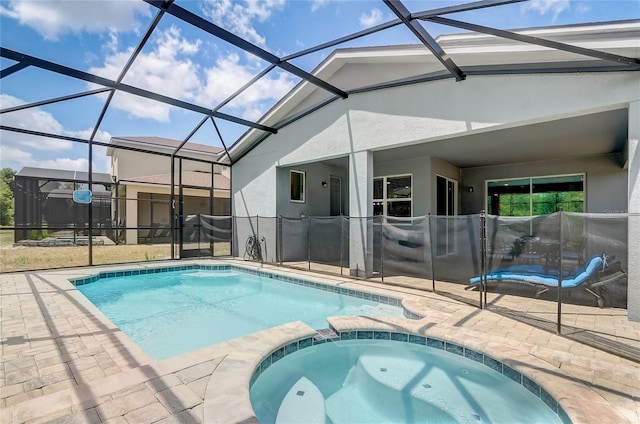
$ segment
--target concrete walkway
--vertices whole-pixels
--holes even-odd
[[[161,361],[153,361],[69,283],[68,279],[91,275],[115,267],[96,267],[0,275],[0,333],[1,337],[0,402],[2,424],[48,422],[71,423],[194,423],[255,421],[247,407],[249,378],[264,355],[296,338],[307,337],[314,332],[302,323],[293,323]],[[621,422],[640,423],[640,364],[491,312],[483,310],[428,292],[336,277],[314,275],[301,271],[264,267],[280,273],[297,274],[309,279],[382,293],[390,291],[404,299],[403,306],[424,317],[419,321],[399,320],[378,324],[400,327],[413,332],[431,332],[461,343],[475,341],[487,353],[496,357],[507,356],[537,365],[538,377],[557,386],[558,400],[564,405],[584,404],[584,410],[571,412],[582,422]],[[358,318],[335,319],[331,322],[343,328],[373,324]],[[164,263],[122,265],[126,269],[159,267]],[[625,331],[640,332],[640,324],[627,322]],[[251,263],[236,261],[239,265],[258,267]],[[597,317],[605,326],[608,316]],[[566,390],[578,386],[582,389],[578,392]],[[199,263],[215,263],[211,261],[195,261]],[[581,393],[577,398],[570,393]]]

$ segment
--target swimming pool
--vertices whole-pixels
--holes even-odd
[[[103,273],[99,277],[75,281],[76,287],[116,325],[154,359],[162,359],[289,322],[299,320],[316,329],[327,328],[326,317],[339,315],[404,316],[398,299],[286,277],[288,281],[280,281],[275,274],[262,272],[246,273],[240,267],[221,267],[182,267],[178,270],[166,269]]]
[[[544,400],[546,393],[539,386],[510,369],[527,383],[527,387],[515,381],[512,374],[505,375],[483,364],[484,354],[473,360],[446,351],[444,342],[439,341],[441,348],[390,340],[371,340],[344,340],[307,347],[280,358],[259,374],[250,388],[251,402],[256,416],[261,423],[383,423],[523,423],[561,423],[561,420],[546,402],[552,403],[558,409],[552,398]],[[383,335],[389,332],[374,332]]]

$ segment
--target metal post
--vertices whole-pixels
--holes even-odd
[[[201,256],[201,214],[197,212],[196,216],[196,220],[195,224],[194,224],[197,236],[197,246],[198,258],[202,257]]]
[[[308,246],[307,251],[308,255],[308,269],[310,272],[311,268],[310,247],[310,237],[311,221],[311,217],[309,214],[308,219],[307,238],[307,242]]]
[[[562,218],[563,220],[562,208],[560,208],[559,213],[559,236],[558,265],[558,274],[557,309],[557,334],[561,334],[562,327],[561,320],[561,312],[562,300],[561,296],[562,290],[562,280],[563,278],[562,273],[563,239],[563,231]]]
[[[78,205],[74,203],[73,208],[74,215],[73,230],[73,245],[76,246],[77,242],[76,236],[77,230],[77,226],[78,218],[77,209]],[[74,190],[78,188],[77,187],[75,181],[74,182]],[[42,230],[42,228],[39,229]]]
[[[384,258],[383,239],[382,228],[384,217],[380,215],[379,221],[380,219],[380,252],[381,274],[381,282],[384,283]],[[373,218],[373,222],[375,228],[375,221],[377,217],[375,216]]]
[[[282,266],[282,224],[281,215],[279,215],[275,218],[276,222],[275,243],[276,259],[275,264],[278,266]]]
[[[120,244],[119,242],[120,222],[119,201],[120,201],[119,194],[119,186],[118,182],[115,182],[115,203],[114,207],[115,213],[115,240],[116,244]]]
[[[488,267],[487,254],[487,225],[486,212],[483,211],[482,217],[483,215],[482,232],[483,236],[482,249],[482,257],[483,267],[482,271],[484,282],[483,286],[484,298],[484,307],[487,308],[487,293],[488,281],[487,283],[488,274],[487,265]]]
[[[279,256],[279,261],[281,267],[283,264],[283,238],[282,240],[283,234],[283,224],[282,215],[279,215],[278,218],[278,226],[279,224],[277,241]]]
[[[340,271],[340,275],[343,276],[343,256],[344,252],[343,233],[343,223],[344,219],[342,215],[339,216],[340,222]]]
[[[179,246],[179,258],[183,258],[184,236],[184,191],[182,183],[182,176],[183,172],[182,162],[182,158],[179,158],[178,165],[178,176],[179,192],[178,199],[179,197],[178,214],[178,224]]]
[[[484,309],[486,306],[486,261],[485,263],[486,255],[485,249],[486,227],[486,221],[485,210],[483,209],[480,215],[480,275],[481,277],[479,295],[480,293],[479,304],[480,309]],[[484,303],[483,300],[483,293],[484,295]]]
[[[232,214],[230,217],[230,220],[232,228],[231,238],[230,251],[232,258],[239,258],[239,248],[236,253],[235,248],[240,244],[233,241],[239,238],[238,232],[238,217]]]
[[[431,213],[429,213],[428,216],[428,225],[430,250],[431,264],[432,286],[432,291],[434,292],[436,291],[435,286],[435,275],[434,252],[433,239],[432,230],[432,226],[431,222],[432,220]]]
[[[93,266],[93,200],[88,206],[88,246],[88,252],[89,266]],[[88,145],[88,187],[93,196],[93,175],[92,177],[93,169],[92,165],[93,157],[93,145],[92,141],[93,137],[90,137]]]
[[[171,259],[175,259],[175,239],[176,221],[175,200],[175,156],[172,152],[171,159],[171,164],[170,195],[170,213],[171,249]]]
[[[215,194],[215,168],[213,163],[211,163],[211,178],[210,199],[210,203],[209,214],[211,217],[212,229],[207,240],[209,247],[211,256],[215,258],[215,230],[216,226],[215,222],[215,218],[213,218],[215,210],[214,208]]]
[[[262,265],[263,262],[261,248],[261,246],[259,236],[259,215],[256,215],[256,230],[254,238],[254,242],[257,244],[256,247],[256,252],[258,256],[259,260]]]

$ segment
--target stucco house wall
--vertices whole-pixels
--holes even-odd
[[[636,91],[628,89],[639,84],[638,75],[633,73],[608,73],[600,74],[517,75],[470,77],[465,82],[439,81],[352,95],[348,99],[334,102],[270,136],[269,142],[261,143],[232,167],[234,212],[241,216],[260,215],[275,216],[277,202],[273,192],[276,186],[276,167],[294,167],[299,164],[325,160],[352,155],[357,152],[374,151],[456,137],[475,132],[510,127],[524,127],[532,123],[590,113],[640,100],[640,88]],[[430,102],[424,99],[439,99]]]
[[[374,162],[374,178],[379,177],[412,174],[412,186],[413,216],[417,216],[426,215],[432,212],[432,206],[433,202],[430,195],[431,189],[431,166],[432,158],[428,156],[406,160],[402,160],[386,162]]]
[[[637,147],[640,95],[640,73],[608,70],[601,72],[506,72],[499,74],[469,74],[464,81],[456,82],[450,78],[351,92],[347,99],[337,99],[289,123],[256,145],[257,135],[251,132],[229,151],[236,160],[232,168],[234,213],[238,216],[315,213],[317,209],[286,204],[288,169],[308,168],[312,179],[322,173],[323,162],[346,161],[349,186],[349,216],[370,216],[372,212],[372,183],[375,176],[411,173],[414,177],[414,216],[435,211],[435,182],[438,174],[458,181],[459,213],[478,212],[485,208],[485,180],[492,179],[585,173],[586,179],[586,212],[625,211],[640,214],[640,182],[637,177],[640,166],[640,152]],[[577,55],[528,46],[521,49],[511,44],[489,43],[467,35],[458,37],[472,44],[455,49],[456,36],[447,38],[459,64],[517,63],[542,64],[557,61],[575,61]],[[371,74],[394,68],[415,69],[406,64],[417,60],[400,60],[404,48],[345,52],[337,53],[317,70],[318,76],[358,88],[357,76],[368,60]],[[569,140],[579,127],[573,123],[542,141],[520,136],[544,125],[548,130],[574,119],[585,121],[610,112],[624,117],[619,126],[628,126],[628,140],[615,135],[615,144],[605,146],[595,140]],[[323,98],[318,89],[304,82],[265,116],[263,123],[275,123],[307,108]],[[351,269],[365,270],[365,277],[371,267],[365,254],[371,242],[369,228],[351,225]],[[621,30],[618,44],[615,35],[602,42],[602,49],[613,51],[619,46],[623,54],[636,57],[639,48],[632,43],[637,26]],[[439,158],[439,149],[448,150],[446,143],[453,142],[460,146],[483,137],[482,148],[477,145],[461,160],[465,165]],[[629,315],[640,319],[640,295],[632,302],[632,293],[640,292],[640,265],[629,267],[630,282],[635,288],[629,290]],[[433,145],[429,155],[398,154],[399,150]],[[589,47],[597,48],[601,35],[591,27]],[[632,251],[630,243],[629,263],[640,264],[640,249]],[[307,178],[308,195],[315,193],[314,182]],[[502,158],[487,162],[487,153],[494,152]],[[629,224],[630,239],[640,231]],[[628,154],[621,159],[621,142]],[[432,63],[426,61],[425,72],[430,72]],[[516,56],[515,62],[505,62],[512,54]],[[474,155],[483,155],[474,165]],[[562,150],[563,143],[572,146]],[[466,189],[475,186],[473,194]],[[505,138],[507,130],[513,137]]]

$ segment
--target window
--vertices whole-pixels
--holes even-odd
[[[584,174],[547,177],[537,177],[518,179],[487,181],[487,210],[489,214],[507,216],[533,216],[553,213],[562,210],[568,212],[584,212]]]
[[[304,203],[305,201],[305,172],[292,170],[290,173],[290,201]]]
[[[393,176],[374,178],[373,197],[373,211],[374,215],[379,215],[399,217],[412,217],[412,175],[402,175],[400,176]]]

